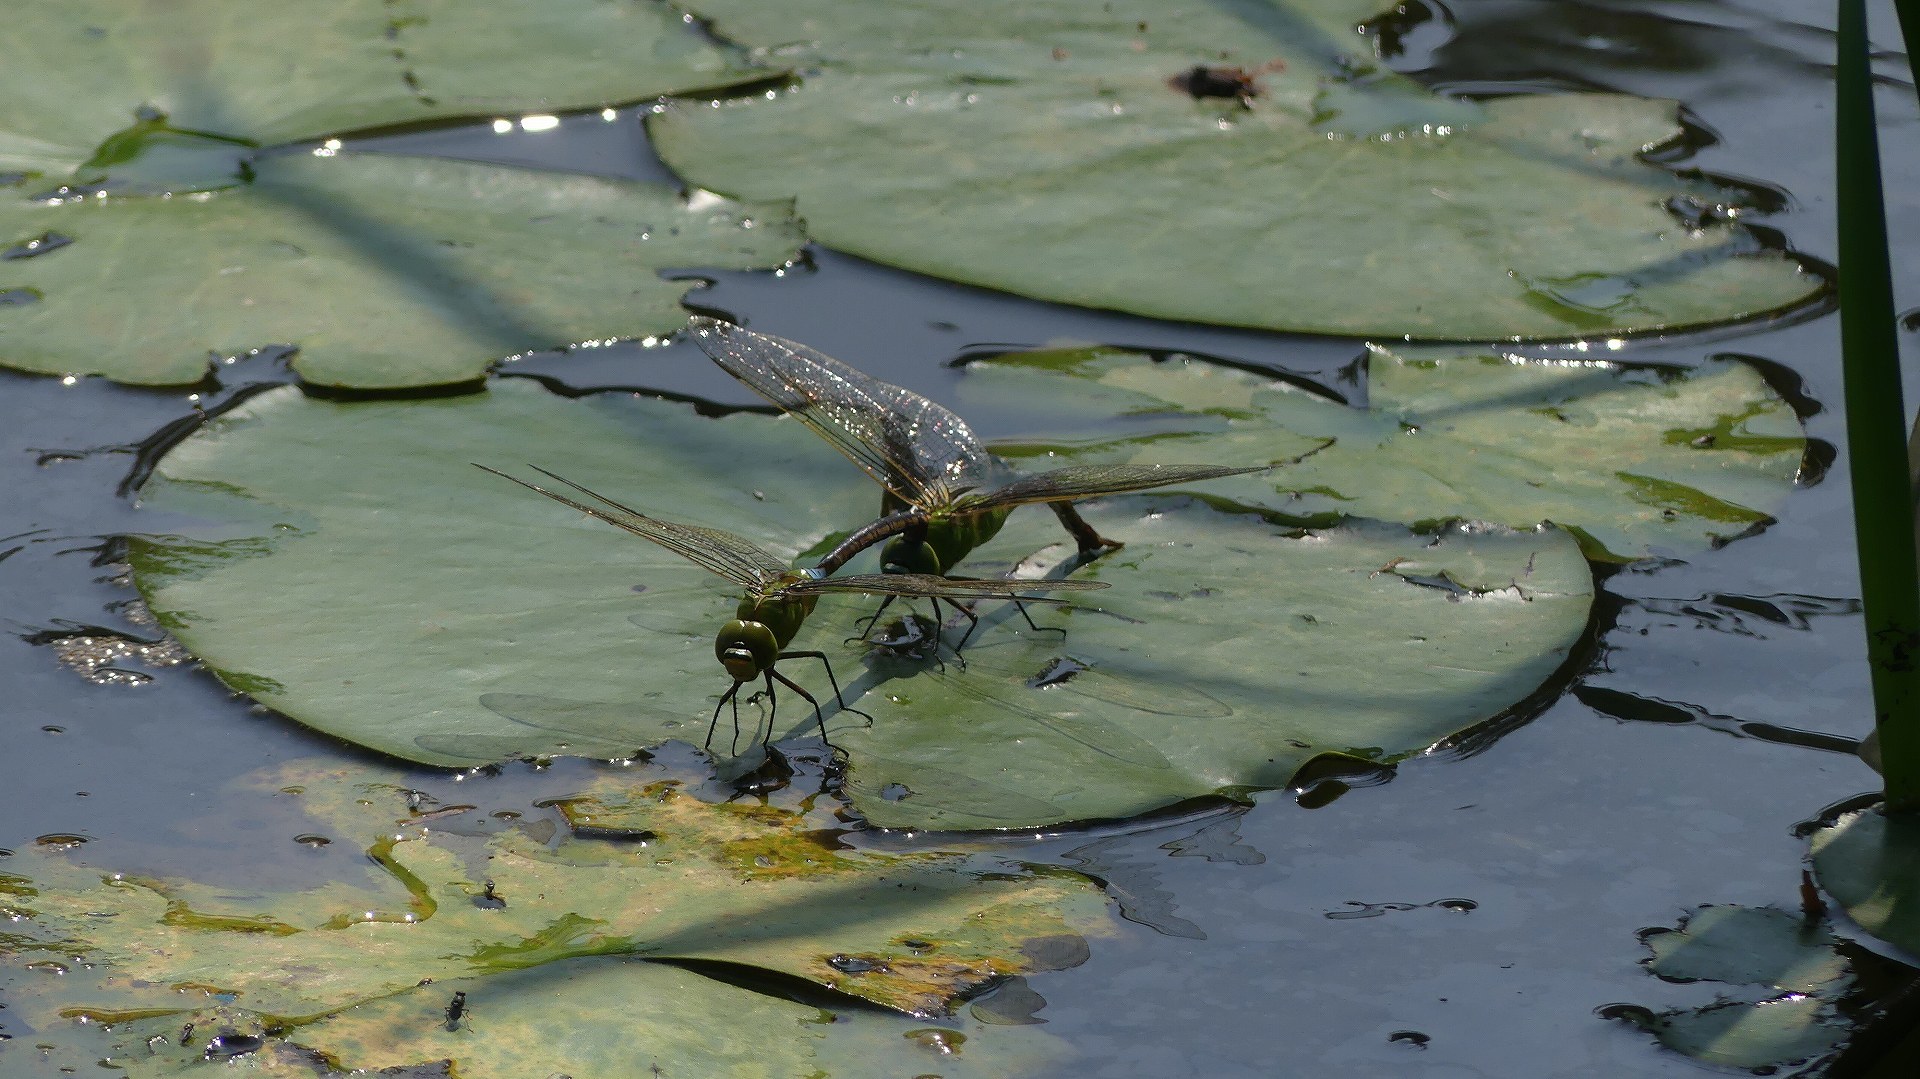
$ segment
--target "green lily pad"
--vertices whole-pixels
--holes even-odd
[[[0,172],[34,172],[55,181],[101,156],[99,151],[114,135],[160,115],[176,130],[211,133],[259,146],[314,139],[342,132],[448,118],[609,106],[738,81],[744,68],[733,56],[691,31],[668,5],[595,0],[504,0],[476,6],[451,0],[349,0],[264,7],[241,0],[31,0],[8,7],[9,61],[0,71]]]
[[[1384,766],[1519,706],[1552,677],[1585,626],[1592,597],[1589,569],[1566,532],[1457,528],[1433,536],[1371,521],[1304,533],[1203,506],[1138,498],[1088,512],[1095,528],[1128,544],[1079,573],[1114,585],[1056,617],[1067,636],[1010,632],[1019,622],[998,611],[961,668],[874,662],[886,708],[874,704],[875,724],[834,734],[852,756],[846,788],[873,824],[900,828],[1015,829],[1075,820],[1122,818],[1225,790],[1289,786],[1311,760],[1329,753]],[[1044,516],[1010,520],[1004,539],[1033,547],[1052,541]],[[990,566],[990,553],[960,568],[975,574]]]
[[[1055,431],[1082,423],[1096,432],[1070,440],[995,447],[1006,456],[1048,456],[1076,462],[1289,461],[1271,472],[1219,481],[1206,489],[1300,519],[1344,513],[1415,523],[1462,517],[1524,528],[1545,519],[1577,533],[1592,558],[1624,561],[1656,554],[1691,554],[1765,526],[1793,488],[1807,447],[1804,432],[1791,407],[1747,364],[1715,359],[1685,373],[1631,368],[1604,361],[1528,361],[1484,352],[1374,350],[1368,362],[1368,409],[1352,409],[1285,383],[1197,361],[1151,362],[1144,356],[1106,348],[1012,354],[972,365],[961,393],[979,402],[1018,402],[1067,375],[1077,382],[1048,424]],[[1118,414],[1149,433],[1116,440],[1096,428]]]
[[[47,373],[95,373],[135,383],[186,384],[205,376],[209,358],[280,343],[298,346],[294,367],[311,383],[367,388],[423,386],[476,380],[497,360],[524,351],[676,331],[686,320],[680,301],[693,285],[659,278],[663,268],[696,265],[742,268],[778,265],[794,256],[802,237],[786,209],[703,197],[692,203],[665,185],[388,154],[286,155],[259,160],[249,183],[191,196],[0,202],[0,239],[40,245],[29,258],[0,261],[0,288],[16,300],[0,306],[0,365]]]
[[[1851,1024],[1835,1007],[1854,982],[1847,963],[1835,950],[1835,940],[1825,925],[1809,925],[1802,916],[1771,908],[1716,905],[1699,908],[1676,929],[1642,934],[1653,955],[1646,965],[1649,972],[1671,981],[1711,981],[1739,987],[1760,986],[1753,999],[1725,997],[1706,1007],[1655,1012],[1636,1008],[1613,1008],[1616,1015],[1650,1032],[1663,1045],[1703,1061],[1729,1067],[1764,1069],[1805,1061],[1837,1048],[1851,1033]]]
[[[775,971],[912,1015],[938,1015],[955,999],[1003,977],[1071,967],[1090,954],[1085,935],[1111,931],[1105,899],[1089,881],[1072,873],[1029,871],[995,857],[939,848],[878,852],[845,843],[827,805],[804,811],[760,805],[711,805],[684,792],[685,778],[632,765],[559,799],[618,809],[619,833],[581,828],[553,847],[523,828],[485,837],[474,805],[410,809],[405,790],[362,781],[352,769],[309,763],[270,773],[258,787],[298,802],[333,842],[358,842],[368,853],[364,877],[284,894],[83,868],[49,852],[20,863],[8,904],[17,916],[0,949],[12,954],[14,972],[41,961],[61,964],[69,1015],[184,1012],[212,1001],[298,1024],[431,980],[481,978],[590,955],[705,960]]]
[[[1815,832],[1811,838],[1812,865],[1822,887],[1864,931],[1913,955],[1920,955],[1920,821],[1910,816],[1888,816],[1878,807],[1846,815],[1835,824]]]
[[[1680,137],[1676,102],[1594,93],[1505,96],[1477,102],[1441,97],[1379,68],[1358,23],[1391,7],[1380,0],[1319,0],[1169,8],[1152,0],[1119,0],[1090,9],[1078,0],[1000,0],[962,5],[893,2],[698,0],[719,34],[806,74],[800,85],[778,94],[677,107],[648,121],[657,150],[680,174],[740,198],[795,198],[812,235],[829,246],[899,267],[1034,297],[1166,318],[1285,330],[1440,339],[1567,337],[1669,328],[1752,316],[1807,301],[1824,282],[1729,219],[1744,210],[1739,193],[1647,163],[1642,155]],[[1248,80],[1211,97],[1222,77]]]
[[[741,534],[786,559],[829,542],[874,511],[877,493],[826,446],[792,421],[747,413],[706,420],[684,405],[624,396],[572,402],[511,379],[480,395],[414,403],[313,401],[288,388],[259,395],[181,443],[142,494],[147,506],[222,522],[199,535],[141,537],[131,553],[137,580],[162,624],[230,684],[306,724],[396,756],[443,765],[558,752],[617,757],[671,737],[700,741],[728,679],[713,658],[712,634],[732,615],[739,591],[664,550],[540,499],[468,465],[533,460],[645,510]],[[850,702],[875,718],[833,717],[832,739],[850,754],[854,802],[873,822],[896,827],[1005,828],[1131,815],[1222,790],[1286,785],[1306,761],[1330,751],[1388,763],[1525,702],[1560,666],[1588,620],[1592,578],[1565,532],[1462,529],[1432,536],[1369,522],[1307,534],[1184,498],[1118,500],[1089,510],[1094,525],[1129,547],[1079,571],[1113,586],[1071,609],[1034,611],[1055,633],[1018,632],[1007,605],[987,609],[965,663],[903,659],[841,644],[866,606],[855,598],[827,598],[793,645],[827,652]],[[969,570],[989,573],[1065,539],[1048,514],[1023,510]],[[775,734],[805,736],[813,713],[784,693]],[[832,701],[812,660],[783,666]]]

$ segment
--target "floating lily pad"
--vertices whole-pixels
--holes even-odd
[[[1053,431],[1082,424],[1092,433],[1067,440],[996,447],[1008,456],[1052,454],[1073,461],[1283,460],[1293,462],[1269,473],[1219,481],[1206,489],[1299,518],[1342,513],[1418,523],[1461,516],[1523,528],[1545,519],[1579,534],[1590,557],[1609,560],[1695,553],[1764,526],[1794,487],[1807,444],[1794,410],[1747,364],[1715,359],[1687,372],[1626,367],[1605,361],[1527,361],[1493,354],[1375,349],[1368,360],[1367,409],[1349,408],[1283,382],[1196,361],[1153,362],[1138,354],[1101,349],[1014,354],[971,366],[962,394],[995,403],[1026,400],[1064,375],[1078,381],[1048,423]],[[1136,417],[1124,440],[1110,438],[1114,415]]]
[[[284,152],[255,157],[254,147],[438,118],[605,106],[734,82],[745,73],[736,56],[706,40],[667,5],[592,0],[463,4],[442,0],[347,0],[261,9],[242,0],[82,0],[75,4],[30,3],[7,15],[13,54],[0,80],[0,366],[52,374],[99,374],[133,384],[190,384],[205,375],[209,360],[272,345],[297,346],[296,368],[313,383],[368,388],[426,386],[476,379],[494,362],[520,352],[672,332],[685,321],[679,301],[692,286],[658,278],[662,269],[775,267],[793,257],[802,238],[786,206],[741,204],[701,194],[691,204],[667,186],[429,159]]]
[[[739,592],[667,551],[552,504],[469,465],[533,460],[646,511],[739,533],[786,559],[830,541],[874,512],[877,491],[793,420],[746,414],[706,420],[687,406],[620,395],[573,402],[511,379],[480,395],[414,403],[313,401],[288,388],[258,396],[180,444],[142,494],[146,505],[221,522],[200,536],[147,536],[134,542],[135,575],[162,623],[231,685],[313,727],[400,757],[446,765],[560,751],[615,758],[672,737],[701,741],[727,678],[713,658],[712,634],[731,616]],[[1080,571],[1113,585],[1082,609],[1035,611],[1056,633],[1018,630],[1006,605],[990,609],[962,665],[871,655],[842,642],[867,604],[827,598],[793,645],[828,652],[851,703],[875,716],[871,729],[849,712],[828,718],[834,741],[851,754],[855,803],[876,822],[904,827],[1014,827],[1133,814],[1234,787],[1286,785],[1304,761],[1330,751],[1390,762],[1521,704],[1555,672],[1586,624],[1592,580],[1572,538],[1559,531],[1462,530],[1435,537],[1375,523],[1305,534],[1183,498],[1138,499],[1090,510],[1096,527],[1130,546]],[[1065,538],[1048,514],[1020,512],[970,570],[994,573]],[[804,736],[815,726],[812,711],[783,693],[775,734]],[[833,705],[815,660],[782,666]]]
[[[451,0],[349,0],[264,7],[244,0],[32,0],[8,6],[9,61],[0,71],[0,172],[37,172],[54,182],[99,156],[103,143],[146,117],[164,116],[172,128],[268,145],[432,119],[609,106],[689,89],[727,85],[742,75],[740,61],[690,30],[669,5],[608,0],[504,0],[476,6]]]
[[[551,846],[524,825],[487,836],[486,813],[473,805],[419,807],[400,788],[366,781],[354,769],[304,761],[259,779],[263,794],[295,800],[333,841],[363,844],[368,856],[362,876],[289,893],[101,871],[44,851],[8,868],[9,933],[0,942],[0,979],[24,985],[52,963],[61,975],[60,1015],[109,1023],[228,1006],[294,1029],[415,987],[469,978],[477,1028],[497,1000],[502,1031],[518,984],[481,993],[494,977],[585,957],[616,956],[713,961],[785,974],[911,1015],[939,1016],[959,997],[1005,977],[1071,967],[1090,953],[1086,935],[1112,931],[1106,901],[1090,880],[1068,872],[1032,870],[991,855],[936,848],[872,851],[845,840],[826,803],[803,812],[765,805],[709,804],[684,792],[685,777],[629,766],[559,797],[617,815],[626,829],[617,835],[583,829]],[[384,1021],[361,1013],[329,1021],[372,1038]],[[721,1046],[745,1036],[738,1028],[722,1028]],[[701,1048],[704,1039],[676,1036],[681,1048]],[[43,1028],[53,1017],[35,1013],[24,1018]],[[372,1008],[390,1017],[408,1004]],[[705,999],[743,993],[714,990]]]
[[[1078,0],[1001,0],[963,5],[893,2],[698,0],[717,33],[804,77],[781,94],[681,106],[648,121],[658,151],[681,175],[739,198],[795,198],[813,236],[832,247],[907,269],[1045,299],[1167,318],[1286,330],[1442,339],[1567,337],[1673,327],[1747,317],[1807,301],[1824,283],[1731,219],[1747,209],[1740,193],[1645,162],[1642,155],[1681,137],[1675,102],[1596,93],[1514,95],[1475,102],[1439,96],[1379,68],[1359,23],[1392,7],[1380,0],[1319,0],[1171,8],[1152,0],[1120,0],[1090,9]]]
[[[1552,677],[1585,625],[1592,597],[1589,570],[1566,532],[1453,529],[1436,536],[1368,522],[1304,533],[1195,504],[1138,498],[1089,512],[1093,525],[1128,545],[1078,572],[1114,586],[1051,619],[1067,636],[1013,632],[1023,624],[999,610],[966,653],[966,668],[876,660],[876,723],[834,734],[852,756],[847,790],[874,824],[904,828],[1021,828],[1064,821],[1125,817],[1235,788],[1287,787],[1310,760],[1330,752],[1382,765],[1402,759],[1520,704]],[[1004,541],[1034,546],[1054,541],[1044,515],[1009,521]],[[987,553],[961,569],[980,573],[994,556]]]
[[[713,656],[712,635],[731,614],[738,592],[672,553],[566,510],[473,467],[473,461],[509,468],[527,459],[628,498],[637,508],[735,531],[787,557],[870,514],[875,497],[845,472],[843,459],[791,421],[750,414],[703,419],[689,405],[611,394],[571,402],[525,380],[498,380],[486,394],[410,402],[328,403],[287,388],[264,393],[211,424],[170,453],[141,500],[224,523],[202,535],[135,539],[133,559],[161,623],[232,686],[318,729],[389,754],[430,764],[465,766],[522,754],[622,756],[670,736],[700,740],[715,696],[729,682]],[[538,727],[506,717],[520,696],[551,702]],[[617,709],[566,709],[565,700],[619,700]]]
[[[1852,1025],[1835,1007],[1853,983],[1847,962],[1835,951],[1835,939],[1823,924],[1809,924],[1802,916],[1771,908],[1716,905],[1699,908],[1675,930],[1652,930],[1642,935],[1653,955],[1646,965],[1649,972],[1672,981],[1711,981],[1744,988],[1745,996],[1723,998],[1703,1008],[1658,1011],[1618,1006],[1610,1012],[1648,1031],[1669,1048],[1715,1065],[1764,1070],[1805,1061],[1834,1049],[1848,1037]]]
[[[1920,821],[1910,815],[1890,817],[1877,807],[1847,815],[1833,825],[1814,833],[1811,839],[1812,863],[1822,888],[1839,903],[1853,921],[1868,933],[1913,955],[1920,955]]]
[[[250,183],[189,196],[0,202],[0,239],[43,244],[28,258],[0,262],[0,287],[26,300],[0,305],[0,364],[45,373],[100,373],[128,383],[189,383],[205,375],[209,357],[275,344],[298,345],[295,368],[312,383],[368,388],[434,385],[476,379],[501,358],[528,350],[673,331],[684,323],[687,282],[660,279],[659,270],[680,266],[772,266],[792,258],[800,241],[797,224],[779,207],[748,205],[702,196],[696,205],[665,185],[385,154],[319,156],[293,153],[257,161]]]
[[[1713,981],[1736,985],[1761,985],[1797,993],[1815,993],[1848,979],[1848,964],[1834,949],[1835,939],[1823,923],[1809,924],[1803,916],[1772,908],[1713,904],[1697,909],[1678,930],[1649,933],[1644,939],[1653,955],[1647,965],[1650,972],[1672,981]]]
[[[1834,1049],[1848,1037],[1851,1026],[1838,1018],[1830,1003],[1814,996],[1789,995],[1757,1002],[1727,1001],[1698,1009],[1677,1010],[1632,1019],[1668,1048],[1711,1064],[1752,1070],[1767,1069],[1803,1062]]]

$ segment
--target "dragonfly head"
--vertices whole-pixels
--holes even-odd
[[[762,675],[773,666],[778,657],[780,646],[774,632],[763,623],[737,620],[728,621],[716,637],[715,650],[718,660],[736,682],[746,682]]]
[[[937,553],[931,545],[923,540],[898,535],[886,543],[882,550],[880,558],[884,571],[898,573],[915,573],[939,576],[944,574],[945,570]]]

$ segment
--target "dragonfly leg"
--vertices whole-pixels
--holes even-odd
[[[1048,504],[1063,525],[1074,538],[1081,555],[1094,555],[1109,549],[1117,549],[1125,545],[1120,542],[1104,538],[1087,522],[1078,513],[1070,502],[1062,501]]]
[[[717,724],[721,711],[729,702],[733,702],[734,706],[735,727],[737,738],[738,720],[738,711],[737,694],[742,683],[736,681],[725,693],[716,706],[703,748],[710,750],[713,737],[717,729]]]
[[[804,699],[813,705],[816,715],[816,719],[823,741],[830,749],[835,748],[828,737],[824,722],[824,718],[818,700],[795,682],[769,667],[768,674],[768,691],[772,694],[772,680],[777,679],[790,687]],[[772,732],[771,722],[766,733],[769,740]]]
[[[844,643],[850,643],[856,640],[865,640],[880,617],[896,597],[892,595],[883,596],[881,603],[870,616],[863,620],[866,624],[858,636],[847,638]],[[857,621],[856,626],[861,622]]]
[[[739,707],[737,696],[733,705],[733,734],[730,743],[730,752],[737,755],[739,751],[738,738],[740,732]],[[754,703],[751,697],[748,702],[750,706]]]
[[[766,673],[766,693],[768,700],[767,718],[764,733],[757,719],[755,734],[763,748],[770,746],[774,725],[777,715],[777,697],[774,686],[775,678],[791,686],[806,699],[813,703],[818,714],[818,704],[802,689],[783,676],[778,676],[770,666]],[[824,737],[824,724],[822,727]]]
[[[968,620],[968,626],[958,644],[953,647],[952,652],[962,669],[966,669],[966,662],[961,652],[978,628],[978,616],[965,606],[949,600],[949,604],[954,608],[956,612]],[[938,622],[938,608],[941,601],[936,597],[930,597],[935,609],[936,622]]]
[[[749,706],[755,705],[764,698],[766,699],[766,722],[770,730],[773,719],[773,714],[777,707],[777,701],[772,695],[771,682],[769,681],[767,691],[757,691],[748,701]],[[740,730],[736,703],[736,709],[733,740],[731,744],[731,751],[737,754],[739,750],[738,738]],[[755,737],[759,736],[762,720],[756,717],[755,722]]]
[[[932,656],[940,673],[945,673],[946,668],[944,661],[940,656],[940,633],[943,621],[939,618],[936,599],[933,624],[933,641]],[[956,650],[955,656],[964,670],[965,663]]]
[[[860,715],[867,719],[869,726],[873,723],[873,718],[870,714],[858,709],[854,709],[846,704],[831,667],[830,663],[824,653],[817,651],[792,651],[780,653],[778,659],[799,658],[815,658],[821,660],[833,689],[837,704],[840,709]],[[794,684],[782,676],[782,681],[787,681],[790,686]],[[822,726],[824,736],[824,723]]]
[[[1066,632],[1063,627],[1038,627],[1031,618],[1023,602],[1016,597],[1010,600],[1033,632],[1056,632],[1064,639]]]

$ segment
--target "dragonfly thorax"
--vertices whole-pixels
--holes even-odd
[[[995,537],[1006,520],[1008,510],[990,510],[986,512],[937,517],[927,521],[923,529],[893,537],[882,549],[881,562],[885,572],[914,573],[942,576],[952,572],[953,568],[972,551]]]
[[[944,574],[945,568],[931,544],[921,540],[900,536],[888,541],[882,549],[881,560],[884,572],[894,573],[913,573],[939,576]]]

